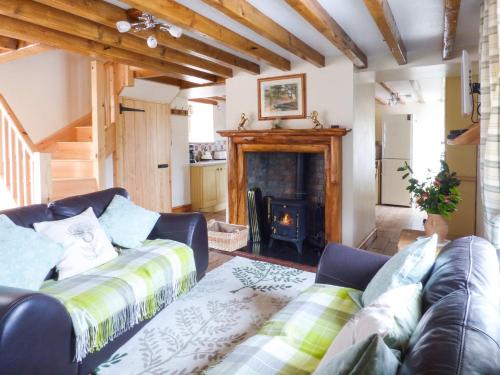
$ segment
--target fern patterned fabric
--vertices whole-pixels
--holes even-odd
[[[290,375],[311,374],[316,368],[332,342],[336,336],[347,322],[359,309],[348,293],[354,289],[326,285],[316,284],[306,290],[291,302],[260,329],[258,333],[241,344],[218,365],[208,370],[207,375],[223,374],[242,375],[265,375],[286,374]]]
[[[485,237],[498,249],[500,245],[500,58],[499,54],[500,48],[499,36],[500,18],[500,2],[496,0],[483,0],[481,4],[481,21],[479,53],[480,57],[481,110],[481,135],[480,154],[481,190],[483,205],[483,220]]]
[[[196,284],[196,271],[193,252],[191,248],[184,244],[175,241],[159,239],[145,242],[139,248],[125,251],[122,255],[101,266],[74,277],[59,281],[46,281],[41,291],[54,297],[62,302],[72,319],[76,340],[75,359],[80,362],[87,354],[99,350],[112,340],[138,323],[155,315],[160,309],[174,301],[177,297],[191,289]]]

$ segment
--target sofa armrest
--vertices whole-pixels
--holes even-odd
[[[207,224],[204,215],[200,213],[169,213],[167,214],[162,214],[149,236],[148,239],[169,239],[184,243],[192,248],[194,252],[198,280],[203,277],[208,266],[208,243]]]
[[[0,286],[0,374],[26,374],[35,375],[39,374],[64,375],[77,374],[77,363],[73,362],[74,350],[72,335],[73,330],[71,319],[63,305],[53,297],[39,293],[15,288]]]
[[[360,290],[364,290],[375,274],[390,257],[384,255],[353,248],[348,247],[340,244],[329,244],[325,249],[319,263],[316,275],[316,283],[331,284],[339,286],[348,287]]]

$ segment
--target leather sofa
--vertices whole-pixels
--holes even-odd
[[[106,360],[121,346],[143,327],[148,321],[143,321],[111,342],[99,351],[89,355],[80,363],[74,362],[74,336],[70,317],[61,303],[50,296],[35,292],[0,286],[0,375],[86,375],[92,372],[98,365]],[[128,197],[128,193],[119,187],[94,193],[62,199],[46,205],[41,204],[17,208],[0,212],[6,215],[17,225],[32,228],[34,222],[64,219],[78,214],[91,206],[97,217],[101,215],[116,194]],[[162,214],[149,236],[150,239],[162,238],[174,240],[188,244],[194,251],[198,280],[204,276],[208,265],[208,246],[207,227],[204,215],[197,213],[183,213],[181,214]],[[54,276],[49,273],[48,278]]]
[[[481,238],[472,236],[456,240],[447,245],[439,254],[428,278],[424,283],[423,306],[424,314],[410,340],[408,349],[403,355],[403,362],[398,372],[403,375],[418,374],[461,375],[500,374],[500,278],[499,261],[500,255],[489,242]],[[340,245],[332,244],[327,247],[321,258],[315,282],[355,288],[363,290],[381,266],[387,261],[390,257]]]

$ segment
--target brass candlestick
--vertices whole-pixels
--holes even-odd
[[[245,128],[245,124],[247,123],[249,119],[245,114],[246,113],[242,113],[240,117],[240,121],[238,125],[238,129],[239,131],[243,130],[247,130]]]
[[[313,111],[310,116],[308,116],[312,121],[314,125],[313,129],[321,129],[324,127],[322,123],[319,121],[318,117],[319,115],[317,111]]]

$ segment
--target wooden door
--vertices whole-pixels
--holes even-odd
[[[203,168],[203,178],[202,176],[203,184],[203,195],[202,199],[204,208],[211,207],[215,206],[218,202],[218,173],[217,166],[207,166]]]
[[[127,189],[133,201],[144,208],[160,212],[171,212],[171,193],[170,154],[171,144],[170,121],[170,107],[166,104],[161,104],[125,98],[120,98],[120,102],[125,109],[120,115],[117,130],[116,175],[117,185]]]

